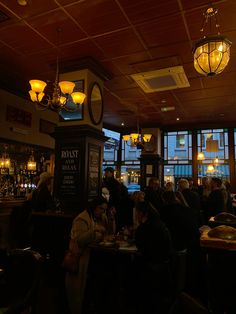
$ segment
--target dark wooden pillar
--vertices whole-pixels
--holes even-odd
[[[106,138],[103,133],[103,132],[89,125],[76,125],[78,126],[57,127],[53,135],[55,139],[55,157],[54,196],[59,199],[65,211],[79,212],[85,208],[89,200],[97,196],[101,188],[102,174],[103,149]]]
[[[141,179],[140,181],[141,189],[142,191],[148,184],[148,182],[150,178],[155,177],[159,179],[161,183],[161,179],[163,176],[162,170],[163,168],[163,159],[157,154],[142,154],[140,158]]]
[[[229,128],[228,131],[228,139],[229,157],[229,161],[230,177],[230,181],[232,189],[232,192],[235,193],[236,191],[236,181],[235,164],[235,157],[234,140],[234,130],[233,128]]]

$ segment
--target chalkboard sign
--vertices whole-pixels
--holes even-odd
[[[89,145],[89,163],[88,170],[89,168],[88,175],[88,195],[91,196],[97,196],[98,194],[99,185],[100,173],[100,147],[98,146],[93,145]]]
[[[60,165],[59,169],[60,173],[59,178],[60,176],[59,188],[60,194],[66,197],[69,197],[74,196],[78,194],[79,186],[79,148],[77,147],[65,147],[60,149]]]

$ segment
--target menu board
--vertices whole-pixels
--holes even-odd
[[[74,196],[78,194],[79,182],[79,151],[78,147],[63,147],[65,148],[61,148],[60,153],[60,168],[59,166],[60,173],[59,192],[64,196]]]
[[[88,175],[88,195],[91,196],[96,196],[98,195],[99,181],[100,175],[99,177],[100,171],[100,148],[99,146],[91,145],[89,147],[89,163],[88,170],[89,168]]]

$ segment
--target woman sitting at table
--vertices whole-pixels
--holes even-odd
[[[172,290],[172,283],[171,276],[170,261],[172,254],[172,245],[170,236],[168,230],[162,221],[161,221],[158,213],[149,202],[144,201],[136,204],[136,211],[139,224],[135,234],[135,240],[138,250],[141,254],[140,258],[137,261],[136,269],[137,273],[137,283],[138,291],[136,291],[137,299],[139,302],[137,311],[140,313],[154,313],[163,314],[167,312]]]
[[[66,273],[66,287],[68,300],[71,314],[78,314],[82,313],[82,305],[84,294],[86,282],[87,271],[89,260],[90,251],[88,246],[93,242],[102,240],[105,232],[105,228],[101,225],[95,222],[95,221],[100,219],[106,210],[107,208],[107,200],[102,197],[98,197],[89,204],[88,209],[86,209],[77,216],[73,221],[70,238],[69,249],[74,255],[78,256],[79,269],[77,273]]]

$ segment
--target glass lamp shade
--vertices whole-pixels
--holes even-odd
[[[29,82],[31,86],[31,90],[35,92],[36,93],[43,93],[44,90],[47,84],[46,83],[46,82],[39,80],[30,80]]]
[[[214,163],[215,165],[219,164],[219,158],[217,156],[214,160]]]
[[[66,102],[66,97],[62,96],[60,96],[59,101],[60,106],[63,106],[61,107],[65,106]]]
[[[65,94],[70,94],[68,95],[72,94],[73,90],[75,86],[75,83],[67,81],[61,81],[60,83],[59,81],[59,86],[61,90],[62,93]]]
[[[10,160],[11,159],[2,157],[1,159],[0,157],[0,168],[10,168],[11,162],[10,164]]]
[[[138,140],[139,136],[139,134],[137,133],[131,133],[130,136],[132,141],[135,142]]]
[[[28,161],[27,166],[27,170],[32,171],[36,171],[36,162],[34,161]]]
[[[152,135],[153,134],[144,134],[143,137],[144,142],[150,142]]]
[[[203,75],[208,76],[213,76],[220,73],[224,70],[228,63],[230,58],[230,51],[231,41],[227,38],[223,36],[213,36],[211,37],[206,37],[196,42],[194,50],[194,66],[197,72]]]
[[[129,141],[130,139],[130,135],[123,135],[123,137],[122,137],[125,142]]]
[[[203,152],[199,152],[197,156],[197,160],[200,161],[204,160],[205,158],[205,157]]]
[[[84,93],[80,92],[73,92],[71,95],[72,98],[74,103],[77,104],[81,104],[83,103],[86,96]]]
[[[208,164],[207,171],[209,173],[213,173],[215,170],[213,165],[211,163],[209,166]]]

